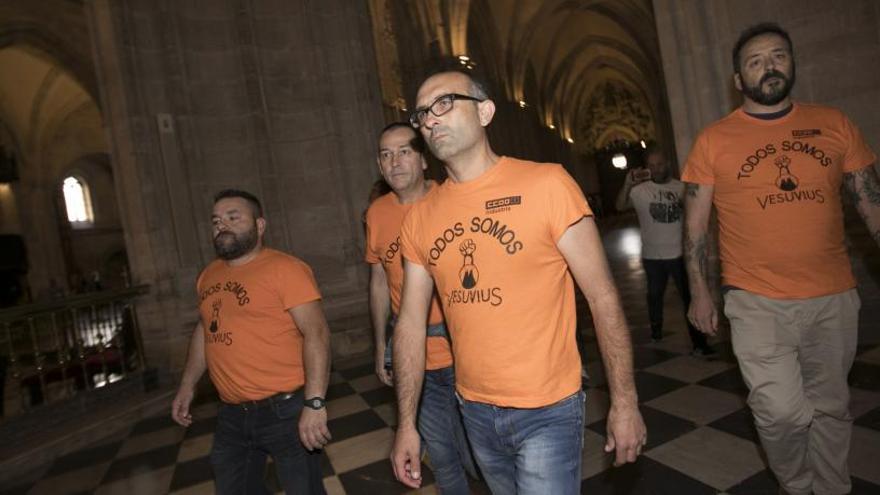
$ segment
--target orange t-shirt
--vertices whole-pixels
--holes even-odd
[[[698,137],[684,167],[683,182],[714,185],[713,202],[718,212],[720,253],[723,284],[737,287],[768,297],[782,299],[812,298],[844,291],[856,286],[845,246],[840,190],[843,174],[863,168],[873,163],[877,158],[863,140],[857,128],[838,110],[818,105],[796,103],[790,113],[778,119],[764,120],[750,116],[740,109],[706,128]]]
[[[400,230],[405,216],[413,204],[401,204],[394,193],[390,192],[375,200],[368,210],[366,215],[367,229],[367,241],[365,259],[370,264],[381,263],[386,273],[393,313],[399,314],[403,276],[403,268],[400,250]],[[444,337],[427,337],[426,346],[426,370],[434,370],[450,367],[453,363],[453,358],[448,339]],[[444,318],[435,292],[431,302],[428,324],[442,323]]]
[[[404,221],[401,237],[404,258],[426,268],[434,278],[451,336],[456,365],[456,388],[465,399],[506,407],[533,408],[549,405],[577,392],[581,388],[580,360],[575,341],[576,318],[573,280],[556,243],[569,227],[591,212],[579,187],[559,164],[540,164],[502,157],[495,165],[476,179],[461,184],[448,180],[413,207]]]
[[[231,403],[262,399],[280,392],[293,391],[304,385],[305,375],[302,356],[303,336],[287,310],[321,298],[311,270],[304,262],[294,257],[265,247],[252,261],[240,266],[229,266],[222,260],[218,259],[209,264],[201,273],[197,282],[201,317],[204,330],[206,362],[211,378],[224,402]]]

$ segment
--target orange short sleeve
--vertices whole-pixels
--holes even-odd
[[[592,212],[581,189],[561,165],[548,165],[547,168],[552,171],[547,174],[547,191],[546,191],[548,222],[551,238],[557,242],[568,229],[572,225],[585,216],[591,216]]]
[[[712,168],[712,164],[708,157],[708,135],[704,132],[699,135],[686,161],[682,175],[682,182],[711,185],[715,183],[715,177]]]
[[[366,224],[366,239],[365,254],[364,258],[367,263],[372,264],[379,263],[381,259],[377,249],[377,245],[375,233],[375,229],[371,228],[369,217],[370,219],[369,210],[367,216],[368,220]]]
[[[290,309],[305,303],[321,299],[321,296],[311,269],[304,263],[300,261],[289,258],[278,264],[276,274],[278,278],[278,287],[284,309]]]
[[[417,247],[419,243],[417,238],[419,230],[417,215],[412,210],[405,216],[401,231],[401,243],[403,256],[407,261],[415,263],[422,266],[426,266],[427,262],[424,258],[423,254]]]

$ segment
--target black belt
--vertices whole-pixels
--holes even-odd
[[[301,394],[299,390],[292,392],[283,392],[258,400],[239,402],[241,403],[231,404],[227,403],[228,405],[240,407],[246,410],[259,408],[269,406],[274,403],[285,401],[295,397],[296,395]]]

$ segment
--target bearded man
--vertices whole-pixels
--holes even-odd
[[[743,31],[733,50],[734,84],[744,97],[743,106],[699,133],[681,176],[687,187],[685,203],[685,251],[692,295],[688,319],[700,330],[713,335],[718,329],[718,316],[707,282],[707,248],[709,218],[713,205],[717,211],[724,311],[730,322],[733,348],[749,392],[748,402],[769,463],[785,494],[849,494],[851,485],[847,464],[852,426],[847,379],[856,351],[860,302],[845,245],[841,190],[847,190],[874,239],[880,242],[880,188],[874,166],[876,158],[853,123],[840,111],[826,106],[792,101],[790,93],[795,81],[795,60],[791,38],[779,25],[764,22]]]
[[[320,458],[322,449],[330,440],[324,398],[328,385],[330,360],[329,329],[320,304],[320,295],[310,267],[297,258],[262,245],[267,224],[259,200],[247,191],[225,190],[215,196],[212,218],[214,246],[217,257],[199,275],[197,285],[201,317],[191,337],[185,369],[171,411],[173,420],[186,427],[194,421],[190,409],[197,382],[207,369],[221,400],[210,460],[215,473],[216,493],[270,493],[263,482],[267,455],[273,459],[281,486],[286,493],[323,494]]]

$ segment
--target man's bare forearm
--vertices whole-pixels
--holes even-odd
[[[381,275],[375,271],[377,268],[373,267],[370,284],[370,302],[371,320],[374,331],[374,341],[376,349],[384,349],[387,341],[386,328],[388,320],[390,308],[390,296],[383,268],[378,267],[378,270],[382,270]]]
[[[304,394],[307,399],[315,396],[324,397],[328,388],[330,368],[330,356],[329,329],[325,324],[322,329],[314,329],[308,333],[304,332],[303,353],[303,361],[305,372]]]
[[[707,289],[708,285],[707,281],[708,277],[708,256],[707,239],[708,235],[706,230],[694,232],[695,229],[688,228],[685,232],[685,256],[688,275],[691,287],[695,287],[701,289]]]
[[[629,332],[616,288],[602,246],[598,230],[593,219],[585,217],[568,229],[556,244],[567,263],[571,273],[587,300],[593,314],[597,337],[605,368],[613,406],[637,408],[637,395],[633,378],[632,349]]]
[[[330,360],[329,328],[319,299],[308,303],[302,304],[288,310],[303,336],[302,358],[305,374],[304,394],[306,398],[318,396],[324,397],[329,383]]]
[[[180,385],[181,388],[187,388],[192,391],[206,370],[205,346],[202,323],[198,323],[192,334],[188,349],[186,362]]]
[[[426,329],[424,323],[420,325],[409,321],[405,317],[400,317],[394,330],[393,341],[394,354],[393,367],[398,403],[398,421],[401,426],[415,427],[418,405],[424,376],[425,356],[425,341]]]
[[[860,215],[864,221],[872,238],[880,245],[880,185],[875,166],[873,165],[844,175],[844,186],[852,199]]]
[[[588,296],[588,301],[593,314],[596,333],[601,355],[604,363],[613,407],[629,406],[636,407],[638,402],[633,376],[633,363],[631,339],[625,316],[621,306],[618,293],[613,283],[609,283],[601,290],[593,291],[592,295]]]
[[[632,205],[629,195],[632,189],[633,185],[627,180],[624,185],[619,192],[615,204],[615,208],[619,211],[624,211],[630,209]]]
[[[685,208],[684,254],[689,281],[692,291],[702,294],[708,291],[708,216],[695,211],[700,186],[696,184],[686,183]]]

